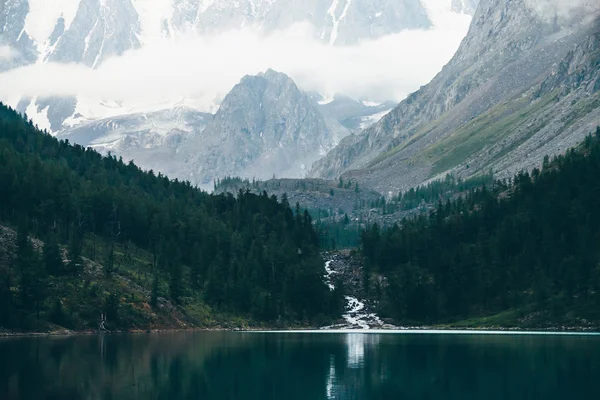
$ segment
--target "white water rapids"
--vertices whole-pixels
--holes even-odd
[[[364,300],[360,300],[352,296],[346,295],[345,298],[346,301],[345,312],[342,317],[345,321],[345,323],[341,325],[337,325],[321,328],[324,329],[361,329],[382,328],[384,324],[378,316],[374,313],[369,313],[366,308]],[[324,281],[331,291],[335,290],[335,286],[333,283],[333,275],[340,273],[332,267],[333,259],[325,262],[325,268]]]

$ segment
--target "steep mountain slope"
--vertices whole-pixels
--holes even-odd
[[[598,120],[600,113],[598,106],[598,15],[599,6],[590,4],[588,9],[571,9],[569,13],[540,14],[529,0],[484,0],[480,4],[469,31],[455,56],[430,83],[411,95],[379,122],[359,135],[350,136],[325,158],[314,165],[311,175],[332,178],[344,173],[382,191],[395,191],[413,186],[452,169],[465,176],[491,168],[501,175],[540,161],[544,155],[559,152],[582,138]]]
[[[284,74],[269,70],[256,76],[247,76],[226,96],[213,120],[202,133],[189,138],[180,155],[184,162],[181,171],[176,175],[202,185],[212,185],[213,179],[229,175],[256,178],[269,178],[274,175],[290,177],[303,177],[312,163],[332,149],[347,132],[337,121],[325,119],[318,109],[316,104],[307,95],[300,91],[293,81]]]

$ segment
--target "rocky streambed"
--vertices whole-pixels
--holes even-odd
[[[342,316],[344,322],[320,328],[323,329],[392,329],[397,327],[386,323],[380,319],[376,312],[377,304],[365,298],[362,280],[362,265],[356,258],[351,255],[350,251],[339,251],[335,252],[327,252],[323,254],[325,261],[325,273],[323,278],[330,290],[335,290],[336,282],[340,282],[343,286],[345,294],[345,310]]]

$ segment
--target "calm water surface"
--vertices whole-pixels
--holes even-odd
[[[0,339],[0,399],[282,399],[570,399],[600,399],[600,336],[504,335],[448,334],[281,333],[200,332],[153,335],[114,335],[85,337]]]

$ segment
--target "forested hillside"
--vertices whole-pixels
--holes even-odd
[[[240,192],[239,196],[225,195],[213,196],[200,191],[189,184],[141,170],[132,163],[126,164],[113,156],[105,157],[90,149],[60,141],[40,131],[10,108],[0,104],[0,223],[19,231],[14,244],[0,242],[0,327],[15,329],[39,329],[49,323],[76,328],[97,328],[101,314],[106,314],[107,324],[117,328],[151,327],[161,304],[168,300],[178,314],[194,323],[191,310],[201,309],[204,317],[219,313],[260,321],[309,321],[338,311],[331,301],[333,296],[322,282],[323,262],[318,251],[318,240],[307,212],[292,211],[286,202],[279,203],[275,197]],[[28,236],[38,238],[40,242],[28,240]]]
[[[476,325],[555,326],[559,324],[582,327],[599,322],[600,292],[600,156],[600,127],[593,136],[589,136],[581,147],[551,161],[546,159],[541,170],[535,169],[530,173],[522,172],[509,181],[497,181],[491,186],[473,190],[465,197],[439,204],[436,210],[429,215],[409,220],[383,231],[376,225],[362,233],[361,248],[368,274],[380,273],[387,277],[387,285],[370,284],[375,296],[378,288],[384,314],[398,321],[420,323],[444,323],[472,319],[462,323]]]

